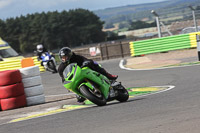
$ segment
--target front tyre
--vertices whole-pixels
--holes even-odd
[[[84,85],[83,84],[80,88],[80,92],[89,100],[95,104],[99,106],[103,106],[106,105],[106,100],[102,94],[95,95],[95,91],[94,93],[92,89],[91,91],[90,88]]]
[[[50,62],[49,60],[49,67],[52,71],[52,73],[57,73],[56,65],[54,63],[52,59]]]
[[[126,102],[129,98],[129,94],[127,90],[122,86],[121,85],[122,88],[118,90],[116,91],[118,91],[118,95],[116,99],[117,100],[121,102]]]

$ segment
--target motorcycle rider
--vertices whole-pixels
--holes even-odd
[[[41,57],[43,53],[48,52],[47,49],[42,45],[44,44],[38,44],[36,48],[37,48],[37,52],[36,50],[37,53],[36,53],[38,57],[38,61],[39,60],[43,59]],[[42,61],[41,64],[43,66],[44,66]]]
[[[81,67],[82,66],[87,66],[91,69],[102,74],[108,78],[108,79],[112,80],[116,80],[118,77],[117,75],[113,75],[109,73],[103,68],[101,67],[96,63],[92,60],[80,55],[78,55],[73,52],[72,51],[69,47],[63,47],[59,52],[59,57],[61,61],[61,63],[58,68],[58,70],[59,74],[62,79],[62,82],[66,81],[65,80],[63,74],[64,69],[71,63],[77,63],[77,65]],[[86,99],[77,95],[77,100],[78,98],[77,102],[82,102]]]
[[[44,66],[45,67],[42,60],[42,57],[41,57],[43,53],[47,52],[51,54],[51,56],[55,58],[55,56],[46,49],[43,45],[44,44],[38,44],[37,47],[37,51],[38,61],[41,60],[41,66]],[[51,72],[53,73],[57,73],[57,69],[56,71]],[[49,68],[44,68],[47,69]]]

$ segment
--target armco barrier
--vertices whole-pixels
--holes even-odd
[[[17,60],[2,61],[0,61],[0,71],[9,70],[13,70],[22,68],[21,61],[21,59],[15,59]],[[37,66],[39,66],[40,70],[41,71],[45,71],[45,69],[42,65],[41,67],[41,61],[39,61],[38,62],[37,57],[31,57],[34,61],[34,65]]]
[[[164,52],[172,50],[182,49],[187,48],[197,47],[196,36],[196,34],[199,34],[200,36],[200,32],[193,32],[195,33],[185,34],[177,35],[166,37],[159,38],[146,40],[131,42],[130,43],[130,48],[131,56],[135,56],[147,54],[160,52]]]

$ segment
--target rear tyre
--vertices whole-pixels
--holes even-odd
[[[129,94],[127,90],[122,86],[120,86],[124,88],[116,90],[118,91],[118,95],[116,99],[117,100],[121,102],[126,102],[129,98]]]
[[[5,99],[1,99],[1,106],[2,110],[7,110],[14,109],[22,107],[25,107],[26,105],[26,96],[25,95],[21,95],[21,96],[10,98]]]
[[[54,73],[57,73],[58,72],[56,68],[56,64],[55,66],[54,62],[52,62],[54,70],[53,74]]]
[[[4,71],[0,71],[0,86],[10,85],[15,84],[21,82],[22,78],[19,70],[8,70]]]
[[[45,102],[45,95],[43,94],[34,96],[28,97],[27,98],[26,96],[27,106],[37,105],[46,103]]]
[[[41,76],[33,76],[35,77],[30,77],[22,79],[22,81],[25,89],[26,88],[34,86],[41,85],[42,83]]]
[[[106,100],[103,95],[98,93],[98,95],[94,95],[96,94],[91,90],[90,89],[90,88],[84,85],[80,87],[80,92],[89,100],[95,104],[99,106],[103,106],[106,105]]]
[[[24,88],[23,83],[18,83],[14,84],[5,86],[0,86],[0,99],[4,99],[14,97],[16,97],[24,94]]]
[[[26,78],[40,75],[40,71],[38,66],[31,66],[33,67],[28,67],[19,69],[20,73],[21,73],[22,79]]]

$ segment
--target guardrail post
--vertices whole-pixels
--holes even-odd
[[[198,55],[198,59],[200,62],[200,38],[198,34],[196,34],[197,44]]]
[[[108,60],[109,59],[108,50],[108,44],[104,45],[106,46],[106,59]]]
[[[120,40],[120,45],[121,57],[124,58],[124,56],[122,44]]]
[[[101,43],[99,44],[100,54],[100,60],[102,61],[103,60],[102,47]]]

